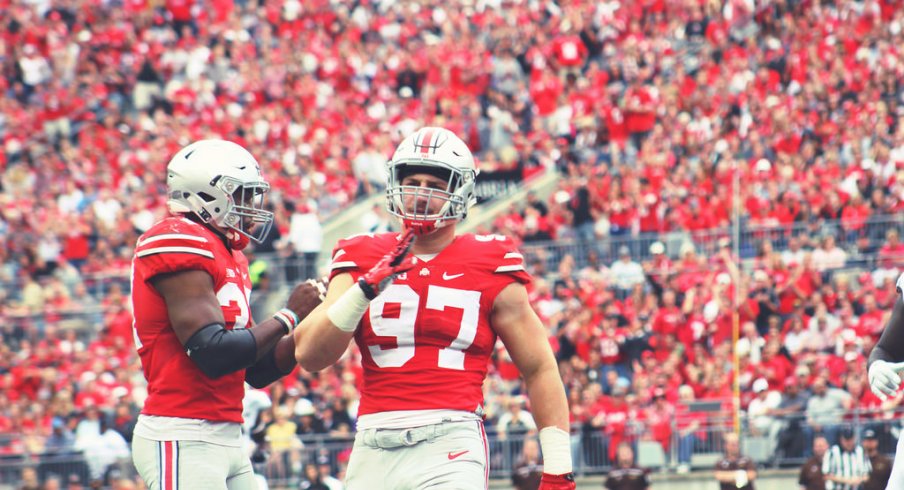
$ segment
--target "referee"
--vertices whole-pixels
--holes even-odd
[[[617,449],[617,467],[611,470],[608,474],[603,486],[608,490],[646,490],[651,486],[647,476],[647,471],[638,467],[635,463],[633,450],[630,444],[626,443],[621,443]]]
[[[870,462],[861,446],[856,443],[852,429],[847,427],[842,429],[839,435],[839,443],[832,446],[823,459],[823,471],[826,483],[826,490],[862,490],[862,485],[868,478],[871,468]]]

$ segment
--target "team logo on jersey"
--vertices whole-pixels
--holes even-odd
[[[449,274],[445,272],[443,274],[443,279],[446,280],[450,280],[458,278],[463,276],[465,274],[463,273],[453,274]]]
[[[419,271],[419,275],[422,276],[429,276],[430,274],[430,273],[429,269],[425,268],[423,268]]]

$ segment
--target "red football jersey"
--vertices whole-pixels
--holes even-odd
[[[391,285],[372,301],[355,335],[362,357],[364,376],[359,415],[400,410],[447,409],[474,412],[483,404],[482,386],[497,336],[490,323],[492,308],[497,295],[512,282],[529,283],[531,279],[524,267],[523,258],[510,239],[500,235],[467,235],[459,235],[440,253],[428,261],[420,260],[412,270],[398,276]],[[334,250],[330,278],[342,273],[351,273],[355,281],[397,244],[399,235],[392,233],[375,235],[361,235],[340,241]]]
[[[249,302],[251,288],[247,260],[242,252],[228,249],[220,237],[206,227],[184,218],[170,217],[157,223],[139,238],[132,263],[132,303],[134,314],[134,339],[148,385],[148,396],[142,410],[143,414],[242,423],[242,401],[244,394],[244,369],[215,379],[208,378],[188,356],[185,348],[178,339],[170,323],[164,299],[149,281],[154,275],[190,270],[204,270],[213,278],[215,292],[223,311],[227,329],[246,328],[251,324]]]

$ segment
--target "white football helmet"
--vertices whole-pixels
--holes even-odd
[[[476,177],[478,173],[473,155],[465,143],[451,131],[437,127],[424,127],[407,137],[399,144],[388,165],[387,206],[389,213],[402,219],[406,227],[413,229],[419,234],[424,234],[436,229],[466,218],[469,206],[476,202],[474,191]],[[404,177],[415,173],[427,173],[443,178],[447,183],[446,189],[442,190],[416,186],[402,186]],[[445,203],[437,213],[418,212],[414,209],[406,209],[406,199],[409,203],[432,199],[444,199]]]
[[[171,213],[193,213],[204,223],[213,226],[225,235],[233,248],[242,249],[249,243],[249,239],[260,242],[267,236],[273,221],[273,213],[264,209],[264,197],[271,187],[263,178],[258,161],[243,147],[230,141],[210,139],[195,142],[178,151],[167,166],[168,208]]]

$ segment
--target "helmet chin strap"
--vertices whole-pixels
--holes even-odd
[[[247,236],[232,229],[228,229],[225,234],[229,242],[231,247],[236,250],[242,250],[248,246],[250,242],[250,238]]]
[[[431,220],[409,219],[403,219],[402,221],[405,229],[411,229],[416,236],[421,236],[426,235],[434,231],[445,227],[451,224],[455,220],[449,220],[437,219]]]

